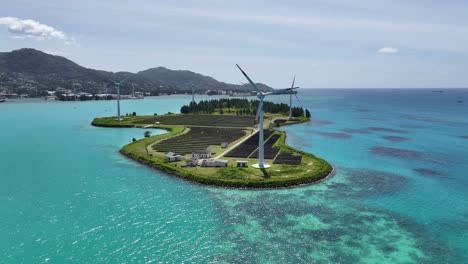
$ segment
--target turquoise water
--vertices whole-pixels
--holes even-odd
[[[1,180],[0,195],[0,263],[88,263],[93,262],[236,263],[464,263],[468,258],[468,154],[468,119],[468,90],[448,90],[443,93],[433,93],[429,90],[301,90],[301,104],[312,110],[313,122],[284,128],[290,145],[316,154],[329,160],[337,170],[335,175],[315,185],[279,190],[232,190],[202,186],[174,178],[129,161],[118,153],[119,148],[134,137],[142,138],[144,129],[128,129],[96,128],[89,125],[93,117],[110,115],[115,112],[115,102],[66,102],[20,101],[0,105],[2,145],[0,149]],[[190,100],[190,96],[172,96],[122,102],[122,111],[143,114],[178,112],[180,106]],[[273,101],[288,100],[280,97],[272,97]]]

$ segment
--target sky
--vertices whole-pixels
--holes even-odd
[[[275,88],[288,87],[295,73],[297,86],[305,88],[451,88],[468,87],[468,1],[464,0],[299,0],[293,1],[259,0],[252,1],[244,0],[229,1],[213,0],[156,0],[134,1],[82,0],[78,1],[56,0],[2,1],[0,13],[0,51],[4,52],[26,47],[66,57],[85,67],[103,70],[136,72],[154,67],[162,66],[172,69],[185,69],[211,76],[221,81],[233,83],[246,82],[234,64],[240,64],[254,81],[265,83]]]

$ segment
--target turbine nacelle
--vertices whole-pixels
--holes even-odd
[[[120,86],[126,79],[122,80],[123,81],[118,82],[112,79],[110,79],[116,86]]]

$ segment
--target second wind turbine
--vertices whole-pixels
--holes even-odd
[[[118,117],[117,120],[119,121],[123,120],[121,119],[120,110],[120,85],[126,80],[123,80],[119,82],[116,81],[111,79],[111,81],[115,84],[117,91],[117,113]]]

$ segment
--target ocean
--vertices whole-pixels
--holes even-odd
[[[22,100],[0,104],[1,123],[0,128],[0,263],[255,263],[467,263],[468,253],[468,89],[446,89],[442,92],[422,89],[300,89],[295,104],[309,109],[312,114],[312,122],[280,128],[287,132],[287,143],[296,148],[313,153],[329,161],[335,168],[335,175],[315,184],[279,190],[242,190],[218,188],[191,183],[153,170],[125,158],[117,151],[133,138],[142,138],[144,130],[135,128],[121,129],[92,127],[90,123],[94,117],[116,115],[116,101],[56,102]],[[191,101],[191,95],[154,97],[141,100],[126,100],[121,102],[122,113],[145,114],[179,112],[180,106]],[[269,100],[288,103],[288,96],[272,96]],[[196,100],[214,98],[206,96],[196,96]],[[152,134],[165,132],[155,129]]]

